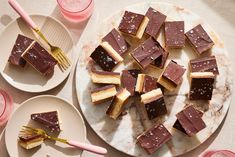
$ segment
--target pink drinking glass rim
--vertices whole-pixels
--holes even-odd
[[[72,13],[78,13],[82,12],[88,8],[90,8],[88,7],[92,4],[93,0],[90,0],[90,3],[87,5],[88,6],[83,9],[78,11],[70,11],[63,8],[65,7],[62,7],[59,1],[61,0],[57,0],[57,2],[61,9],[65,11],[65,12]]]
[[[4,100],[4,108],[2,112],[1,114],[0,112],[0,119],[2,117],[6,110],[6,99],[4,95],[3,96],[2,91],[0,91],[0,93],[2,96]]]

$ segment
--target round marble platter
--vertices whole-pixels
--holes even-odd
[[[222,41],[209,25],[198,16],[190,11],[181,7],[166,3],[142,3],[127,7],[104,20],[100,26],[97,26],[98,30],[96,34],[93,34],[93,38],[87,39],[82,48],[81,52],[82,52],[77,65],[76,76],[76,86],[77,94],[81,109],[87,121],[98,135],[109,144],[120,151],[130,155],[139,157],[143,156],[159,156],[163,157],[170,156],[175,156],[183,154],[197,147],[211,136],[222,122],[228,110],[231,99],[233,78],[230,67],[230,62],[227,56],[226,50]],[[166,116],[150,121],[142,111],[142,109],[133,104],[131,99],[126,106],[126,113],[124,114],[116,121],[108,117],[105,113],[110,101],[96,105],[92,104],[90,96],[90,91],[97,86],[92,83],[90,78],[89,71],[93,63],[89,57],[94,50],[100,43],[102,38],[113,28],[117,28],[121,20],[123,14],[125,10],[143,14],[145,14],[147,10],[150,6],[161,12],[167,16],[167,21],[182,20],[185,22],[185,32],[186,32],[195,26],[201,24],[211,37],[215,44],[211,50],[202,55],[206,56],[211,54],[216,56],[220,74],[217,76],[212,99],[210,102],[206,101],[188,101],[189,83],[189,69],[188,64],[190,59],[196,58],[200,57],[193,50],[187,42],[186,46],[182,49],[174,50],[175,49],[169,50],[169,56],[166,65],[172,59],[179,64],[184,66],[187,70],[183,77],[183,82],[174,92],[165,92],[164,97],[168,112]],[[176,114],[184,108],[186,104],[194,105],[194,107],[204,112],[203,119],[207,126],[207,127],[192,137],[189,137],[176,130],[172,127],[176,119]],[[149,155],[136,143],[136,137],[155,123],[159,123],[162,122],[174,137],[153,154]],[[127,54],[124,62],[117,67],[114,71],[120,72],[125,69],[139,68]],[[150,66],[143,72],[155,77],[158,78],[162,71],[163,70],[152,66]],[[133,39],[126,37],[132,46],[130,51],[142,41],[137,41]],[[163,32],[161,32],[158,40],[164,48],[164,41]]]

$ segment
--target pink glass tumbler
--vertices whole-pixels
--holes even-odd
[[[92,0],[57,0],[57,2],[60,8],[61,12],[66,19],[72,22],[80,22],[85,20],[89,18],[92,13],[94,6],[94,1]]]
[[[13,108],[13,102],[11,96],[6,92],[0,89],[0,126],[1,126],[7,122],[12,112]]]

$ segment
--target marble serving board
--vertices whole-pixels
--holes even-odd
[[[197,147],[211,136],[222,122],[228,110],[231,99],[233,76],[230,67],[230,61],[227,56],[227,52],[222,41],[209,25],[197,15],[188,10],[181,7],[166,3],[142,3],[127,7],[104,20],[100,26],[97,26],[99,31],[93,35],[93,38],[87,39],[81,50],[82,52],[77,65],[76,74],[76,86],[77,94],[81,109],[87,121],[98,135],[109,144],[115,148],[127,154],[140,157],[143,156],[159,156],[164,157],[181,155]],[[117,28],[120,22],[125,10],[132,11],[138,13],[144,14],[150,6],[166,15],[168,21],[173,20],[181,20],[185,21],[185,32],[189,30],[198,24],[201,24],[211,37],[215,44],[211,50],[203,55],[205,56],[212,54],[216,56],[220,74],[217,76],[212,99],[210,102],[204,101],[188,101],[189,83],[189,69],[188,64],[190,59],[199,57],[193,50],[187,42],[186,46],[182,49],[174,50],[169,50],[168,62],[172,59],[184,66],[187,70],[183,77],[183,82],[174,92],[165,92],[164,97],[168,111],[167,115],[151,121],[147,118],[145,113],[139,105],[133,104],[134,100],[130,99],[126,107],[125,113],[117,120],[110,119],[105,113],[110,101],[97,105],[92,104],[90,95],[90,91],[96,87],[91,81],[89,73],[91,66],[95,66],[89,57],[94,50],[100,43],[102,38],[113,28]],[[204,112],[203,119],[206,123],[207,127],[194,136],[190,137],[186,136],[173,128],[172,127],[176,119],[175,114],[182,110],[186,104],[194,105],[196,108]],[[162,122],[171,133],[172,133],[173,137],[168,143],[164,145],[152,155],[148,155],[136,142],[136,137],[154,124]],[[120,72],[125,69],[139,68],[130,57],[130,56],[126,54],[124,63],[118,66],[114,71]],[[143,72],[155,77],[158,78],[163,69],[159,69],[153,66],[150,66]],[[128,37],[125,38],[132,44],[130,51],[138,45],[141,41]],[[163,32],[161,32],[158,40],[164,47],[164,41]]]

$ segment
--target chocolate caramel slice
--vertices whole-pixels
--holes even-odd
[[[31,114],[31,120],[35,121],[39,123],[43,126],[48,129],[52,132],[60,132],[61,130],[60,124],[59,115],[58,111],[48,111],[50,112],[35,113]]]
[[[149,154],[151,154],[153,153],[161,147],[172,138],[172,136],[168,130],[167,130],[163,124],[159,124],[154,126],[137,137],[138,144]]]
[[[140,70],[132,69],[130,70],[123,70],[122,72],[121,79],[121,83],[122,87],[127,89],[131,94],[132,97],[135,93],[135,88],[138,75],[140,72]]]
[[[122,56],[127,52],[129,47],[130,47],[130,45],[118,31],[114,28],[102,39],[102,42],[108,42],[108,43],[116,52]]]
[[[157,79],[148,75],[144,74],[138,74],[138,78],[137,79],[135,91],[139,93],[146,93],[155,89],[158,87],[157,84]]]
[[[143,69],[144,69],[149,65],[155,60],[159,57],[162,56],[163,51],[164,51],[160,44],[152,37],[151,37],[142,43],[135,49],[133,51],[131,54],[131,55],[135,60],[139,66]]]
[[[219,73],[219,72],[215,56],[209,56],[207,57],[199,58],[190,60],[190,66],[191,72],[211,72],[216,75],[220,74]]]
[[[111,98],[116,95],[117,92],[116,89],[115,85],[105,85],[107,86],[97,88],[91,91],[91,96],[92,102],[96,104],[102,102]]]
[[[185,46],[185,42],[184,29],[184,21],[169,21],[165,22],[165,43],[166,47],[171,48],[181,48]]]
[[[57,64],[57,60],[45,49],[37,42],[34,42],[36,43],[21,55],[32,67],[44,76],[48,75],[53,74],[55,65]]]
[[[156,89],[141,95],[141,105],[142,103],[145,107],[148,117],[150,120],[163,115],[167,113],[167,109],[165,104],[162,92],[160,88],[158,88]]]
[[[33,133],[28,134],[24,133],[20,133],[19,136],[18,142],[20,146],[28,150],[39,146],[44,142],[44,138],[43,135],[40,135]]]
[[[115,72],[111,72],[103,71],[92,70],[90,74],[91,74],[91,79],[93,83],[106,84],[115,84],[119,85],[121,81],[121,78],[120,73]]]
[[[173,127],[174,128],[182,132],[187,135],[187,133],[183,127],[182,126],[178,119],[177,119],[174,124]],[[203,115],[203,112],[198,110],[194,108],[200,117],[204,116]]]
[[[210,49],[214,44],[214,43],[210,37],[207,33],[203,28],[201,24],[198,25],[192,29],[185,33],[185,35],[191,45],[196,52],[200,55],[204,52]]]
[[[23,35],[19,34],[18,35],[14,45],[8,60],[8,62],[12,64],[13,65],[24,67],[26,65],[26,61],[20,56],[31,47],[35,42],[34,40]]]
[[[148,17],[147,17],[143,15],[128,11],[125,11],[124,15],[123,16],[120,24],[118,28],[121,32],[131,35],[139,39],[141,39],[144,33],[146,27],[149,21]]]
[[[109,117],[113,119],[117,119],[120,114],[122,113],[126,100],[130,97],[131,93],[126,89],[125,88],[121,88],[117,93],[113,99],[110,106],[108,108],[106,112],[106,113]]]
[[[202,119],[202,115],[199,114],[199,111],[198,111],[191,105],[180,112],[176,114],[176,116],[178,121],[176,126],[176,124],[174,125],[176,129],[180,130],[181,131],[189,136],[193,136],[194,135],[206,127],[206,125]],[[177,125],[177,128],[176,127]]]
[[[116,65],[117,65],[124,60],[123,59],[112,47],[108,42],[102,42],[101,45],[98,46],[90,56],[104,71],[112,71]]]
[[[150,7],[146,13],[146,15],[145,16],[149,18],[149,21],[147,26],[145,30],[145,33],[149,35],[150,36],[154,37],[156,39],[158,37],[160,30],[164,23],[166,19],[166,15],[163,14],[156,10],[151,7]]]
[[[192,100],[211,100],[215,78],[215,75],[211,72],[194,72],[190,74],[190,84],[189,99]]]
[[[160,84],[167,89],[167,90],[172,91],[182,82],[182,77],[186,70],[187,69],[185,69],[180,65],[176,63],[176,62],[172,60],[167,66],[158,80],[159,85]]]

